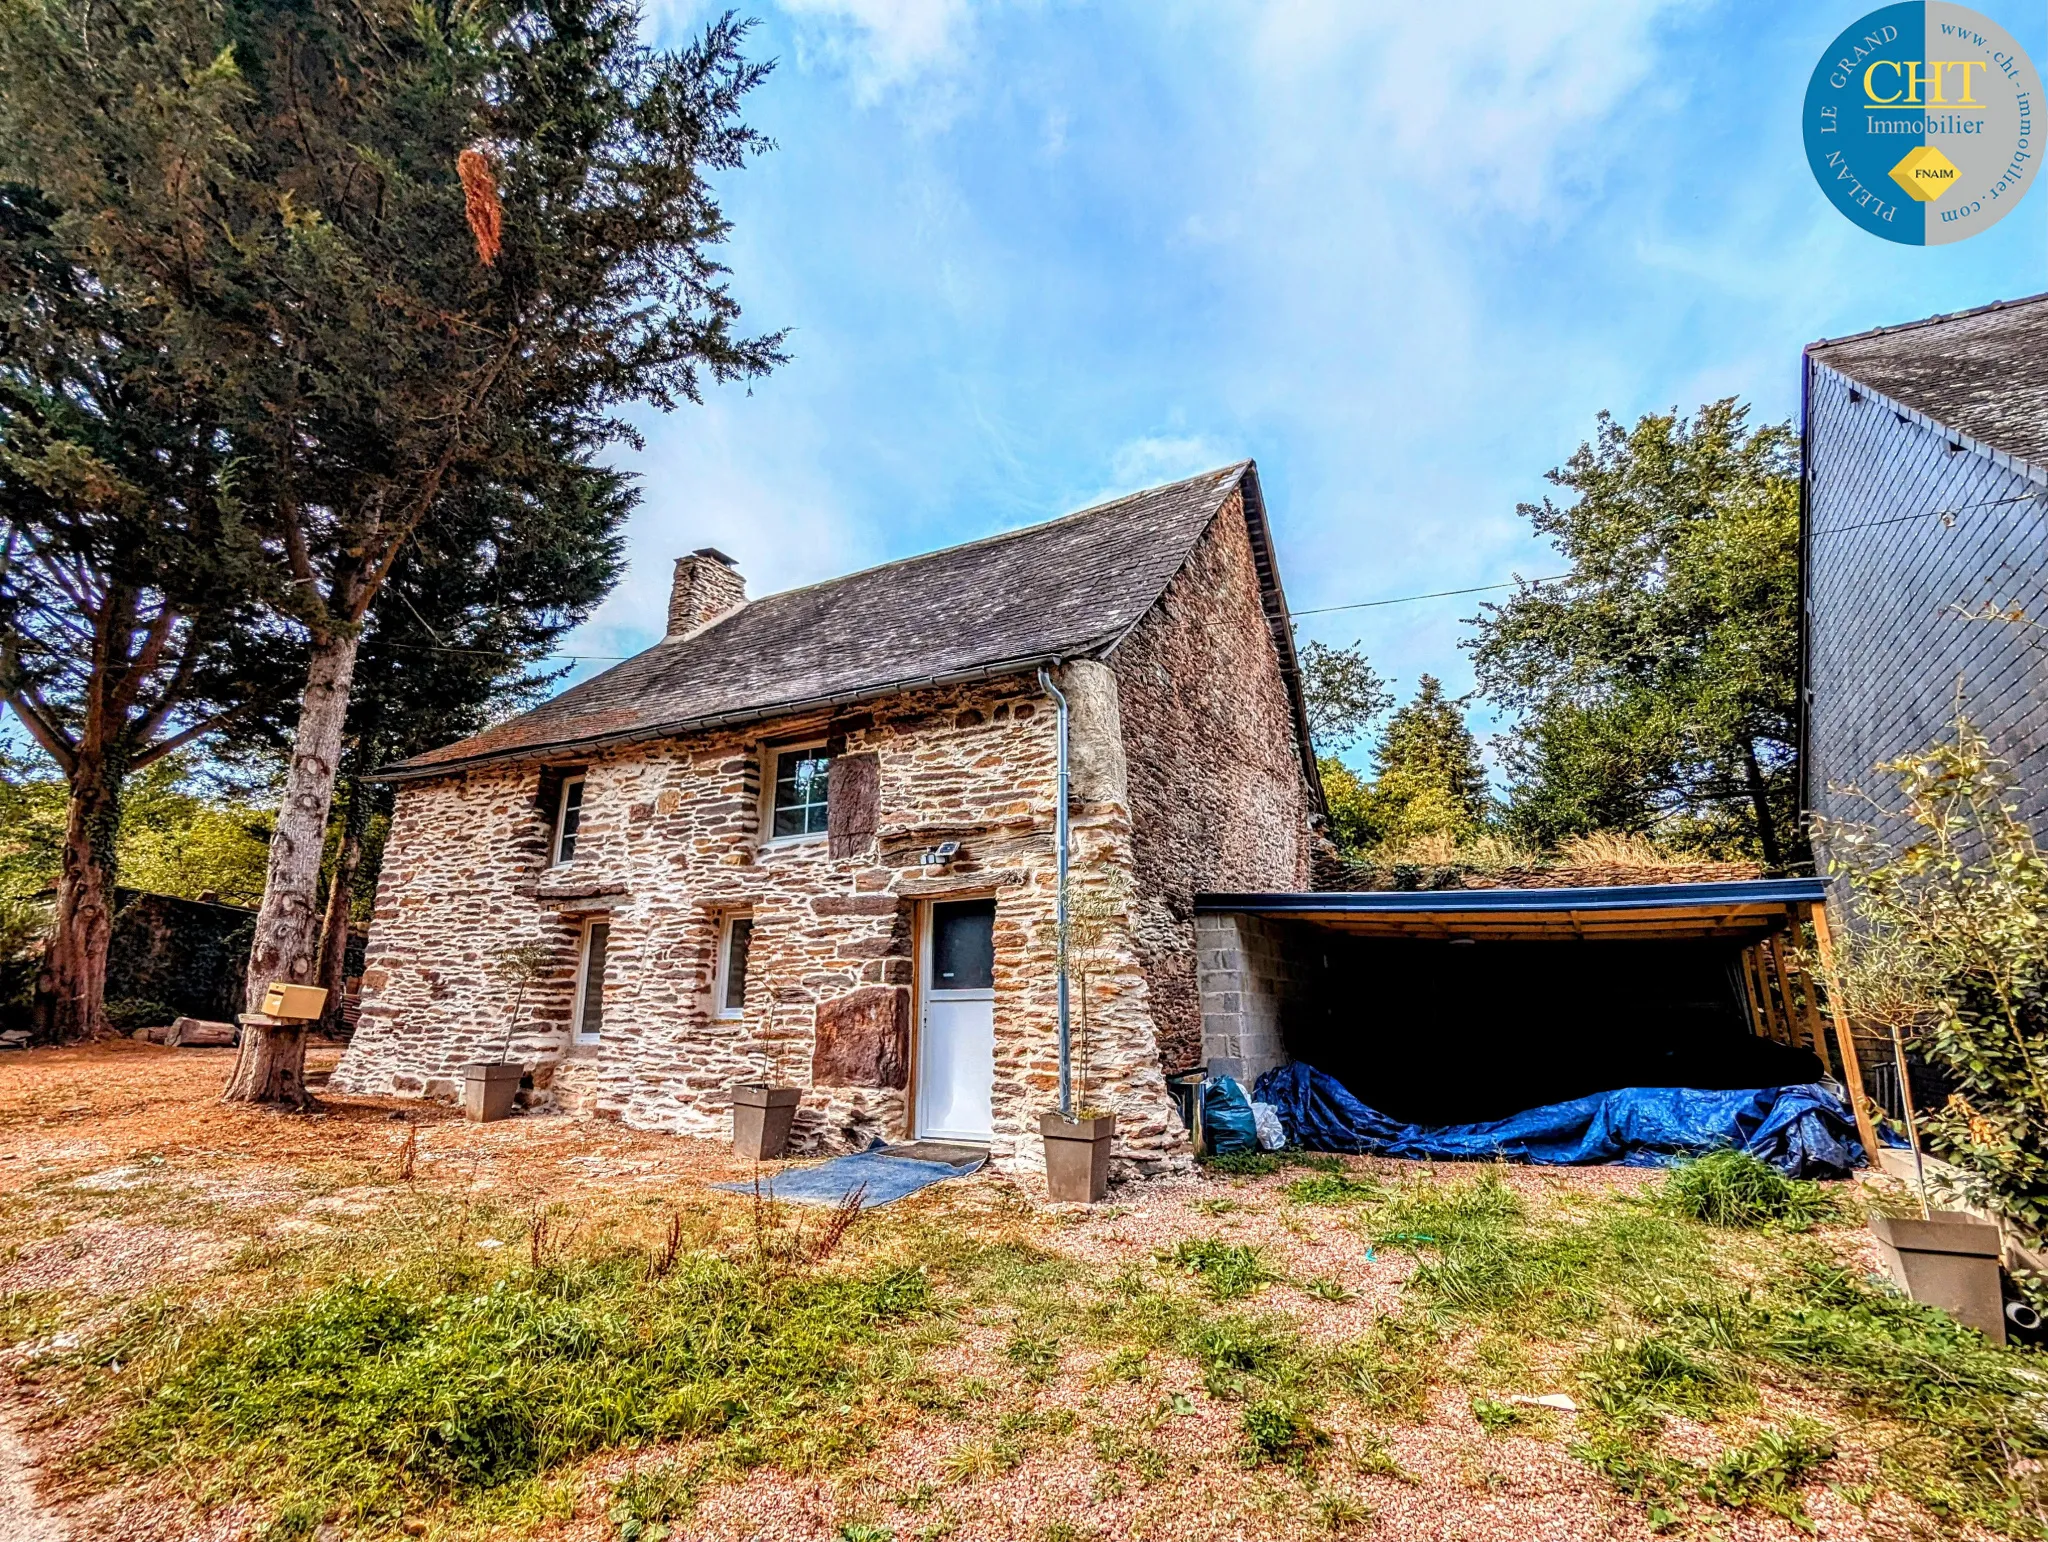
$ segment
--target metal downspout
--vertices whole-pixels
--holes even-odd
[[[1058,1045],[1059,1110],[1062,1117],[1071,1120],[1074,1116],[1071,1080],[1071,1045],[1068,960],[1069,790],[1069,707],[1067,698],[1053,682],[1049,671],[1042,667],[1038,672],[1039,683],[1056,701],[1057,778],[1056,811],[1057,877],[1056,908],[1056,958]]]

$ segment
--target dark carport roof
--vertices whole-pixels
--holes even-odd
[[[1312,922],[1360,935],[1409,938],[1572,939],[1590,940],[1638,937],[1751,937],[1784,927],[1803,907],[1823,903],[1828,889],[1824,880],[1805,878],[1608,887],[1198,894],[1194,902],[1198,913],[1235,913]]]

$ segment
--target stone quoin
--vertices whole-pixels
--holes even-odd
[[[1123,1175],[1185,1165],[1190,1147],[1167,1094],[1166,1075],[1199,1064],[1203,1038],[1192,899],[1195,892],[1307,888],[1323,810],[1290,631],[1255,468],[1248,462],[1036,526],[751,602],[732,558],[706,547],[679,561],[664,642],[528,713],[383,772],[399,784],[366,957],[360,1024],[332,1079],[343,1092],[454,1098],[464,1063],[505,1058],[524,1068],[523,1102],[692,1135],[726,1137],[735,1082],[800,1087],[792,1150],[825,1152],[923,1136],[985,1139],[995,1160],[1021,1175],[1043,1174],[1039,1118],[1056,1103],[1056,704],[1038,680],[1045,668],[1070,703],[1072,893],[1104,895],[1084,979],[1074,978],[1077,1104],[1116,1113],[1116,1164]]]

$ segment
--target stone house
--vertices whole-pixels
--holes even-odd
[[[730,558],[707,548],[678,560],[665,640],[632,659],[484,733],[386,769],[399,788],[368,947],[359,1028],[332,1080],[338,1091],[451,1097],[464,1062],[513,1058],[529,1068],[527,1100],[692,1135],[725,1136],[733,1083],[767,1081],[804,1088],[795,1140],[813,1151],[915,1137],[978,1141],[1019,1171],[1043,1166],[1035,1125],[1057,1088],[1055,909],[1057,712],[1041,670],[1069,700],[1073,893],[1095,896],[1096,936],[1072,975],[1079,1101],[1119,1113],[1118,1158],[1148,1168],[1186,1160],[1165,1077],[1204,1058],[1193,899],[1198,890],[1306,889],[1323,802],[1257,470],[1249,461],[1032,527],[750,602]]]

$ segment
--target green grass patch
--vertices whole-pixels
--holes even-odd
[[[1370,1236],[1420,1254],[1401,1314],[1333,1360],[1332,1368],[1368,1406],[1415,1408],[1438,1371],[1417,1374],[1384,1340],[1402,1323],[1482,1330],[1570,1348],[1588,1408],[1574,1452],[1666,1523],[1689,1503],[1764,1507],[1796,1519],[1796,1488],[1821,1460],[1825,1440],[1798,1424],[1751,1444],[1737,1463],[1708,1471],[1667,1457],[1658,1446],[1663,1419],[1675,1413],[1706,1420],[1756,1405],[1759,1380],[1803,1386],[1838,1399],[1883,1432],[1873,1442],[1883,1482],[1948,1521],[1969,1520],[2012,1536],[2048,1535],[2048,1428],[2037,1415],[2048,1373],[2037,1353],[1994,1346],[1935,1310],[1915,1304],[1840,1268],[1819,1244],[1781,1234],[1823,1222],[1836,1209],[1825,1191],[1754,1172],[1721,1154],[1678,1170],[1648,1202],[1606,1201],[1568,1217],[1536,1218],[1492,1175],[1449,1185],[1427,1178],[1398,1188],[1365,1216]],[[1743,1255],[1760,1283],[1738,1288],[1728,1265]]]
[[[1771,1226],[1786,1230],[1805,1231],[1839,1213],[1833,1198],[1819,1184],[1788,1178],[1771,1165],[1746,1152],[1730,1149],[1710,1153],[1674,1168],[1662,1187],[1660,1203],[1671,1212],[1715,1226],[1744,1229]]]
[[[1343,1170],[1320,1172],[1288,1182],[1284,1191],[1288,1199],[1296,1203],[1321,1206],[1362,1204],[1380,1200],[1386,1196],[1386,1186],[1370,1175],[1354,1178]]]
[[[721,1458],[737,1468],[771,1462],[798,1470],[831,1467],[865,1446],[864,1420],[846,1414],[876,1390],[886,1358],[877,1352],[884,1334],[928,1310],[932,1290],[921,1270],[894,1267],[844,1274],[767,1274],[703,1253],[652,1279],[644,1257],[623,1256],[498,1273],[431,1260],[379,1276],[342,1278],[289,1304],[225,1315],[169,1335],[140,1375],[146,1389],[90,1459],[140,1469],[212,1463],[239,1492],[295,1503],[322,1502],[364,1519],[507,1488],[595,1450],[661,1439],[716,1437]],[[634,1489],[620,1502],[644,1511],[642,1528],[665,1524]]]

